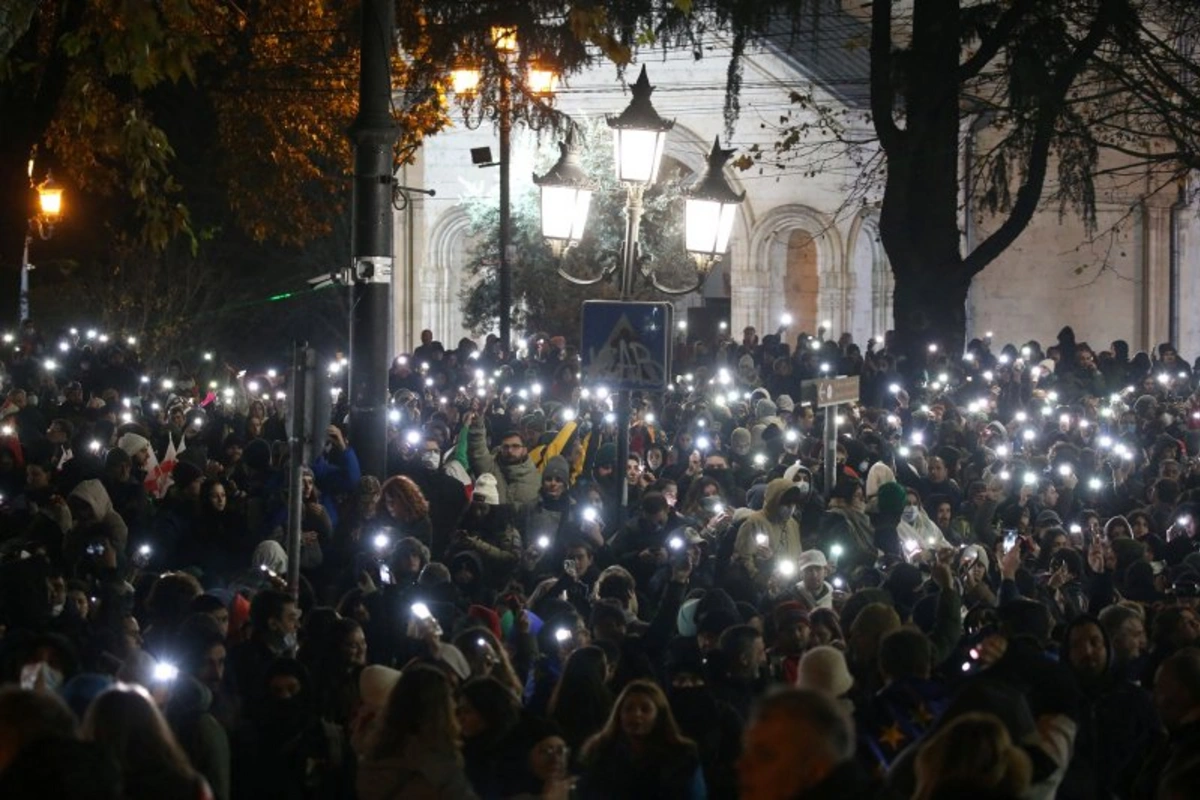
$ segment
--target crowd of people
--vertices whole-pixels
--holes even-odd
[[[921,363],[900,357],[892,342],[744,331],[741,339],[678,340],[672,379],[662,392],[624,393],[581,377],[577,350],[563,337],[535,334],[506,354],[494,337],[446,348],[425,331],[420,348],[393,360],[386,466],[372,474],[359,463],[342,388],[344,358],[328,364],[334,412],[293,507],[290,501],[287,375],[274,369],[239,370],[206,353],[160,366],[142,363],[134,340],[74,329],[43,333],[27,321],[0,354],[0,798],[589,798],[866,798],[1194,798],[1200,790],[1200,461],[1200,362],[1190,366],[1169,343],[1136,354],[1121,340],[1094,349],[1065,327],[1053,343],[971,340],[961,354],[931,341]],[[814,408],[807,380],[858,375],[859,402]],[[291,507],[300,508],[299,552],[286,551]],[[836,448],[824,445],[824,415],[836,415]],[[618,464],[618,439],[627,435],[629,460]],[[288,585],[289,554],[301,577]]]

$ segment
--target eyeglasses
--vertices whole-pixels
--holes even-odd
[[[570,752],[570,748],[563,744],[548,744],[537,748],[537,753],[542,756],[546,757],[565,758]]]

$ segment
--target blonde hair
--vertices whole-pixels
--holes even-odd
[[[967,713],[955,719],[926,741],[920,748],[915,761],[916,790],[912,800],[929,800],[939,789],[954,787],[960,789],[993,790],[1012,796],[1021,795],[1029,789],[1032,777],[1032,766],[1029,756],[1013,743],[1005,726],[995,715],[983,713]]]

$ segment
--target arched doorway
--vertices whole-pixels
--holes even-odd
[[[794,229],[790,232],[786,245],[786,263],[784,283],[784,308],[793,318],[792,325],[785,334],[787,343],[793,343],[797,334],[802,331],[814,333],[819,324],[818,316],[819,302],[818,248],[810,232],[800,229]]]

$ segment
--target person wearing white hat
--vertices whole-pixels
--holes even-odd
[[[797,561],[797,570],[800,580],[796,586],[796,593],[812,610],[833,607],[833,587],[825,580],[828,566],[827,558],[820,549],[811,549],[803,552]]]
[[[801,659],[797,676],[796,685],[801,688],[821,690],[836,698],[841,698],[853,688],[854,679],[850,672],[843,651],[829,645],[823,645],[809,649]]]
[[[131,457],[135,471],[143,470],[150,457],[150,441],[137,433],[127,432],[121,436],[116,445]]]
[[[368,665],[362,669],[359,678],[359,691],[361,704],[349,727],[352,748],[360,755],[365,755],[375,731],[375,721],[386,706],[389,695],[401,676],[401,671],[380,665]]]

